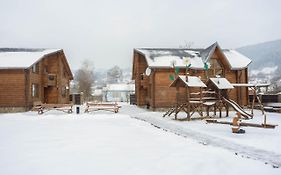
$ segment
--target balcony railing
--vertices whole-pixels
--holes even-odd
[[[45,87],[50,86],[56,86],[57,82],[57,78],[56,74],[46,74],[44,77],[44,83]]]

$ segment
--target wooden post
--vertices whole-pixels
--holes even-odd
[[[266,114],[264,114],[264,127],[266,127],[266,121],[267,117],[266,119]]]
[[[226,112],[226,117],[230,116],[229,115],[229,107],[228,103],[224,103],[224,105]],[[227,92],[227,88],[225,91],[226,91],[225,94],[226,94],[226,98],[229,99]]]
[[[199,108],[201,117],[203,117],[203,113],[202,104]],[[200,102],[202,102],[202,94],[203,96],[202,91],[202,87],[200,87]]]
[[[177,99],[175,110],[175,120],[177,120],[177,116],[179,104],[179,87],[177,83],[176,88],[176,101]]]
[[[220,88],[219,91],[219,116],[221,119],[222,115],[222,110],[221,112],[222,109],[221,104],[222,106],[221,92]]]
[[[259,97],[257,95],[256,99],[257,98],[259,104],[260,110],[261,110],[263,115],[265,115],[265,114],[264,110],[263,105]]]
[[[202,101],[202,87],[200,87],[200,101]]]
[[[156,90],[155,85],[155,76],[156,72],[155,74],[156,70],[157,69],[153,69],[152,72],[152,93],[151,91],[152,97],[152,108],[155,109],[156,108],[155,101],[155,90],[156,92],[155,88]]]
[[[230,116],[229,115],[229,107],[227,103],[225,103],[226,113],[226,117]]]
[[[189,93],[189,87],[187,87],[187,117],[189,121],[191,116],[190,115],[191,106],[190,105],[190,93],[189,95],[190,91]]]
[[[256,93],[256,88],[254,87],[251,89],[254,91],[253,94],[252,105],[251,109],[251,113],[253,116],[253,111],[255,103]]]

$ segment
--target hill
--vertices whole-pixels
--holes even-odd
[[[250,81],[253,82],[263,82],[272,83],[275,87],[280,86],[281,86],[281,39],[279,40],[271,41],[253,45],[237,48],[236,50],[243,54],[252,59],[252,62],[249,68],[250,76]]]
[[[236,50],[247,56],[253,60],[253,61],[250,68],[255,69],[261,69],[265,67],[271,67],[278,66],[279,70],[281,67],[281,39],[279,40],[271,41],[258,44],[252,45],[247,46],[238,48]]]

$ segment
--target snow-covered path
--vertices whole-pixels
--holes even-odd
[[[120,114],[115,114],[104,112],[100,112],[92,114],[70,115],[57,112],[52,112],[39,116],[33,112],[13,114],[0,114],[0,174],[10,175],[25,174],[56,175],[66,174],[70,175],[75,174],[144,174],[206,174],[210,175],[215,174],[280,174],[281,168],[275,168],[262,162],[237,156],[231,151],[210,145],[206,145],[200,144],[195,140],[178,136],[170,132],[165,132],[154,127],[148,123],[131,118],[125,111],[126,107],[122,109]],[[128,113],[138,113],[138,109],[133,109]]]
[[[181,136],[191,138],[198,141],[200,143],[214,146],[223,148],[231,151],[240,155],[244,157],[248,157],[252,159],[258,160],[280,167],[281,165],[281,157],[280,146],[281,142],[280,135],[280,130],[278,127],[274,130],[270,129],[254,128],[248,128],[245,130],[250,130],[250,136],[238,135],[233,135],[230,131],[230,126],[226,125],[208,124],[207,128],[203,121],[193,122],[183,122],[175,121],[162,117],[163,112],[153,112],[147,111],[143,109],[137,108],[136,110],[132,110],[130,106],[124,106],[126,112],[132,117],[141,120],[145,121],[157,127]],[[281,115],[278,115],[279,119],[271,120],[280,125]],[[255,131],[257,138],[252,138]],[[139,112],[135,113],[129,111],[138,111]]]

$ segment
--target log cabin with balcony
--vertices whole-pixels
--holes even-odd
[[[0,48],[0,112],[12,112],[27,111],[31,109],[34,102],[38,102],[50,104],[62,104],[69,103],[69,84],[73,77],[72,73],[64,53],[62,49],[37,49],[15,48]]]
[[[153,109],[170,107],[176,104],[176,89],[169,87],[172,82],[169,78],[174,72],[174,68],[171,67],[171,62],[173,62],[175,67],[179,68],[179,74],[184,75],[186,70],[186,66],[184,63],[184,58],[188,58],[191,65],[188,71],[188,75],[200,77],[203,82],[207,83],[208,79],[213,77],[220,76],[225,78],[232,83],[248,83],[248,67],[251,62],[251,60],[243,55],[234,50],[225,49],[221,49],[217,42],[205,49],[165,48],[142,48],[134,49],[133,58],[133,70],[132,79],[135,80],[135,95],[137,106],[147,106]],[[239,105],[244,106],[248,104],[248,89],[245,87],[240,87],[234,89],[229,92],[229,98],[237,102]],[[183,87],[180,91],[181,96],[184,96],[185,91]],[[208,69],[203,69],[206,64],[208,65]]]

